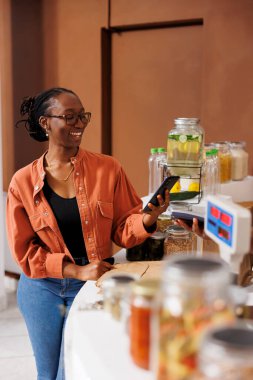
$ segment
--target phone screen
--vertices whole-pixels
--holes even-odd
[[[171,177],[166,177],[166,178],[151,198],[146,205],[143,210],[144,212],[148,212],[152,210],[148,207],[148,203],[151,203],[156,206],[159,206],[159,203],[157,197],[159,194],[164,198],[165,192],[166,189],[171,190],[174,185],[180,178],[179,176],[169,176]]]

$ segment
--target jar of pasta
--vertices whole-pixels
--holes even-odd
[[[245,324],[239,324],[234,326],[225,326],[212,329],[206,333],[202,341],[198,357],[198,365],[200,374],[206,380],[253,380],[253,331]]]
[[[216,149],[218,149],[219,166],[220,178],[220,183],[225,183],[231,180],[231,169],[232,159],[230,147],[229,143],[225,142],[218,142],[214,143]]]
[[[248,154],[245,150],[246,143],[244,142],[229,142],[229,144],[231,151],[231,159],[232,157],[231,166],[231,179],[235,181],[239,180],[243,180],[248,174]]]
[[[166,230],[167,235],[164,242],[164,257],[167,257],[172,255],[181,254],[192,254],[193,250],[193,234],[182,227],[177,225],[172,225]]]
[[[228,287],[230,280],[230,274],[227,266],[223,261],[216,259],[207,257],[181,256],[174,256],[168,260],[163,273],[161,285],[161,296],[156,310],[154,314],[154,329],[156,329],[157,343],[156,380],[163,380],[171,379],[176,380],[189,380],[193,379],[197,371],[197,354],[201,337],[207,328],[225,323],[232,324],[234,320],[233,308],[230,304],[228,293]]]
[[[149,369],[150,365],[151,331],[150,327],[154,298],[158,291],[160,283],[159,280],[151,279],[142,279],[132,284],[132,291],[130,305],[129,329],[130,343],[130,353],[135,364],[144,369]]]

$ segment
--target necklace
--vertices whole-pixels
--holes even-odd
[[[70,177],[74,169],[74,167],[75,166],[71,165],[71,168],[69,172],[65,178],[58,178],[53,175],[49,172],[52,176],[53,178],[59,181],[64,181],[64,182],[68,181],[68,180]],[[52,167],[52,165],[48,163],[48,168]]]

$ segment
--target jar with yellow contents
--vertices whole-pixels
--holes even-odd
[[[173,174],[182,175],[188,174],[195,173],[194,167],[200,165],[202,161],[204,136],[203,130],[200,126],[198,118],[176,118],[174,121],[174,128],[171,129],[168,134],[167,147],[167,161],[168,165],[174,166],[172,170]]]
[[[220,325],[224,323],[229,324],[233,324],[235,319],[232,306],[229,299],[228,286],[230,282],[230,275],[227,266],[220,260],[207,257],[183,256],[174,256],[167,261],[162,278],[160,299],[158,300],[153,322],[154,334],[157,338],[154,341],[157,348],[156,353],[156,358],[154,355],[156,378],[158,380],[190,380],[194,379],[197,372],[197,354],[199,349],[201,337],[206,330],[211,327]]]
[[[231,173],[232,157],[229,143],[225,142],[216,142],[214,143],[213,143],[216,149],[218,149],[219,166],[220,176],[220,183],[225,183],[230,181],[232,177],[231,178]]]

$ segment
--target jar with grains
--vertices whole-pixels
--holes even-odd
[[[212,329],[205,334],[202,340],[198,356],[198,365],[200,376],[201,374],[205,380],[253,380],[253,330],[245,324],[239,324],[234,326],[224,326]]]
[[[169,226],[173,224],[173,221],[170,215],[166,214],[160,214],[157,220],[157,232],[165,232]]]
[[[182,227],[177,225],[172,225],[166,230],[167,235],[164,242],[164,257],[179,254],[192,254],[193,250],[193,234]]]
[[[174,168],[172,174],[177,175],[191,174],[189,167],[199,166],[201,164],[203,156],[203,151],[204,135],[203,130],[200,126],[198,118],[176,118],[174,121],[174,127],[168,132],[167,149],[167,160],[168,164],[179,166]],[[194,169],[192,169],[192,173],[194,173]]]
[[[208,328],[226,323],[228,325],[234,323],[234,316],[228,293],[228,286],[230,282],[230,275],[228,267],[222,260],[206,257],[174,256],[169,259],[165,267],[161,282],[161,294],[154,313],[154,328],[156,332],[153,336],[157,336],[157,357],[155,366],[156,380],[165,380],[169,379],[178,380],[193,380],[197,371],[197,353],[199,349],[199,342],[204,332]]]
[[[133,283],[132,288],[130,306],[129,328],[130,344],[130,354],[135,364],[142,368],[146,369],[150,369],[150,359],[151,337],[151,331],[150,327],[151,321],[151,316],[153,307],[154,297],[159,290],[160,282],[159,280],[151,279],[142,279]]]
[[[245,150],[246,143],[241,141],[242,142],[229,142],[229,144],[231,151],[231,155],[232,159],[231,164],[231,176],[232,180],[236,181],[239,180],[243,180],[248,174],[248,154]]]
[[[118,274],[120,275],[116,275],[106,278],[102,283],[102,289],[104,306],[104,310],[110,314],[115,320],[121,320],[125,306],[125,305],[129,303],[130,290],[130,286],[132,282],[136,280],[136,276],[132,275]]]
[[[220,183],[225,183],[231,180],[231,168],[232,158],[229,143],[225,142],[216,142],[212,144],[214,144],[216,149],[218,149],[219,165],[220,179]]]

